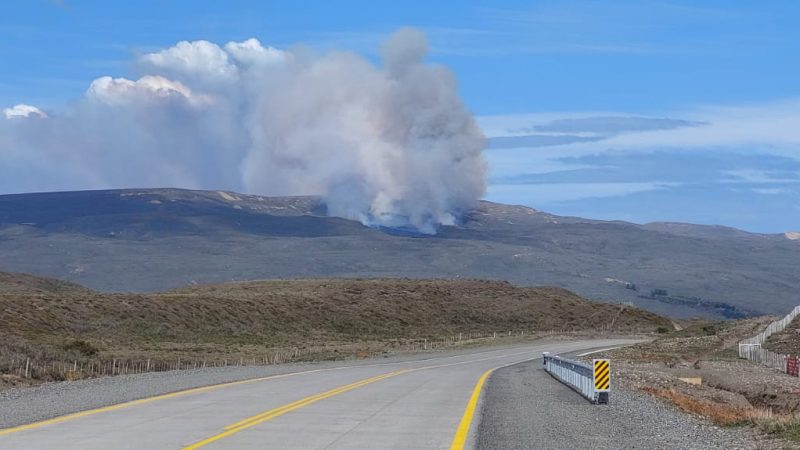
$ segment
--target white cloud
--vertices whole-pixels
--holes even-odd
[[[160,76],[145,76],[135,81],[123,78],[114,78],[107,76],[96,79],[92,82],[86,93],[87,99],[100,101],[110,105],[117,105],[149,99],[160,99],[165,100],[180,99],[195,103],[209,102],[210,98],[205,95],[196,95],[188,87],[177,81],[170,80]]]
[[[229,42],[222,47],[216,44],[204,40],[194,41],[182,41],[172,47],[156,52],[143,55],[137,61],[139,70],[148,74],[159,74],[192,85],[206,89],[233,88],[241,88],[240,83],[247,72],[261,71],[271,65],[279,65],[291,59],[290,53],[271,47],[265,47],[256,39],[252,38],[241,42]]]
[[[204,40],[190,42],[182,41],[170,48],[158,52],[146,54],[140,57],[138,62],[144,71],[159,73],[182,80],[206,83],[233,82],[238,75],[238,69],[230,60],[228,53],[215,44]]]
[[[623,117],[635,118],[632,114],[591,112],[553,113],[484,117],[479,119],[488,135],[504,137],[500,142],[528,144],[519,146],[493,145],[486,153],[492,182],[488,188],[487,199],[524,204],[562,214],[575,214],[607,218],[627,212],[633,220],[642,221],[652,213],[639,209],[643,191],[673,204],[689,201],[686,192],[703,192],[691,201],[698,206],[680,212],[687,221],[708,222],[714,214],[721,218],[730,215],[730,203],[717,203],[708,199],[730,199],[739,196],[743,204],[768,198],[772,203],[763,209],[778,211],[774,216],[764,215],[760,223],[742,221],[729,223],[751,229],[773,230],[782,225],[774,225],[787,217],[783,212],[796,208],[791,199],[797,183],[797,163],[800,159],[800,98],[786,101],[755,105],[696,108],[669,115],[675,119],[643,120],[638,128],[635,120],[617,120]],[[570,139],[527,139],[531,135],[556,134],[567,129]],[[663,183],[658,180],[680,180],[685,186]],[[617,208],[612,205],[626,205],[602,215],[603,208]],[[592,141],[580,141],[575,137],[593,135]],[[597,201],[593,199],[617,197],[615,201]],[[515,179],[518,184],[502,184]],[[563,202],[572,202],[572,207],[565,207]]]
[[[285,62],[290,56],[290,53],[271,47],[265,47],[256,39],[252,38],[241,42],[228,42],[223,49],[238,63],[243,66],[257,66],[267,64],[277,64]]]
[[[476,119],[487,137],[503,137],[524,135],[529,133],[526,129],[536,125],[540,125],[551,122],[555,120],[568,119],[579,119],[589,117],[611,116],[620,114],[610,111],[580,111],[582,112],[534,113],[503,115],[479,116]]]
[[[672,114],[675,119],[661,119],[685,121],[696,125],[690,126],[679,126],[668,129],[632,129],[622,132],[597,133],[597,129],[590,135],[603,138],[590,142],[566,142],[562,145],[547,146],[556,156],[576,156],[596,153],[609,150],[633,152],[650,152],[661,149],[680,151],[707,150],[712,149],[768,153],[800,158],[800,98],[783,101],[757,105],[696,108]],[[609,119],[622,116],[636,116],[625,113],[576,112],[563,114],[557,113],[527,114],[504,116],[490,116],[478,118],[488,136],[499,137],[530,134],[530,129],[563,119],[583,121],[605,117]],[[584,136],[588,133],[569,133],[575,136]],[[564,134],[544,132],[542,134]]]
[[[687,112],[683,116],[693,120],[698,120],[708,123],[704,126],[680,128],[674,130],[654,131],[618,136],[608,140],[605,144],[616,149],[634,149],[644,147],[696,148],[746,146],[763,151],[773,151],[800,157],[800,99],[768,104],[737,107],[708,107]]]
[[[487,200],[504,203],[534,205],[539,207],[549,208],[551,204],[573,200],[592,198],[615,197],[634,193],[664,189],[677,185],[677,183],[656,182],[642,183],[622,182],[618,183],[558,183],[536,184],[493,184],[488,187],[487,194]]]
[[[34,106],[25,104],[18,104],[14,106],[3,110],[3,113],[6,119],[19,118],[27,118],[31,116],[41,118],[45,118],[48,116],[38,108]]]
[[[777,176],[764,170],[748,169],[726,170],[725,174],[733,178],[733,179],[725,181],[744,183],[800,183],[800,178],[793,176],[787,177],[780,175]],[[800,175],[800,174],[795,173],[795,175]]]
[[[752,191],[759,194],[766,195],[776,195],[783,194],[789,192],[788,189],[784,188],[753,188]]]

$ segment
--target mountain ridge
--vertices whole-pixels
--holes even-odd
[[[195,283],[205,284],[258,279],[380,277],[437,278],[473,278],[506,280],[520,286],[548,285],[570,289],[590,299],[631,303],[657,313],[677,316],[737,317],[767,313],[779,313],[799,302],[800,283],[791,267],[800,267],[800,248],[783,234],[760,234],[713,226],[661,223],[640,225],[621,221],[605,221],[558,216],[527,207],[483,202],[456,226],[443,226],[435,237],[367,227],[358,222],[326,215],[324,203],[318,197],[269,197],[232,192],[158,188],[0,195],[0,270],[38,274],[76,282],[101,291],[126,292],[159,292]]]

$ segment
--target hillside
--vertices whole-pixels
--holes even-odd
[[[57,294],[37,291],[0,294],[0,373],[20,373],[20,364],[30,358],[36,367],[49,367],[52,361],[85,365],[110,360],[205,361],[262,358],[275,349],[295,349],[311,356],[351,355],[356,351],[381,351],[462,334],[466,336],[545,331],[662,332],[672,328],[669,320],[641,310],[604,303],[593,304],[565,290],[554,288],[518,288],[503,282],[462,280],[355,279],[351,280],[302,280],[264,281],[193,287],[155,294],[107,294],[89,291]],[[42,379],[59,375],[48,371],[36,372]]]
[[[0,294],[15,294],[19,293],[30,294],[64,294],[68,295],[87,294],[91,292],[89,289],[77,284],[65,281],[25,274],[0,272]]]
[[[213,339],[212,334],[218,334],[226,340],[248,342],[258,335],[258,340],[294,345],[310,336],[328,339],[397,338],[446,335],[461,331],[485,332],[503,330],[586,330],[605,328],[614,317],[615,329],[652,331],[656,326],[670,325],[669,321],[647,312],[605,303],[592,304],[568,291],[556,288],[519,288],[503,282],[471,280],[347,279],[325,280],[291,280],[247,282],[187,288],[155,294],[107,294],[92,292],[81,294],[7,294],[2,296],[3,309],[0,313],[0,328],[6,333],[29,338],[38,334],[60,338],[67,336],[119,342],[154,336],[190,343]]]
[[[262,279],[384,277],[432,278],[477,278],[509,281],[519,286],[561,286],[593,300],[629,302],[648,310],[677,317],[732,318],[765,313],[780,314],[798,302],[800,280],[795,273],[800,264],[800,242],[782,235],[760,235],[727,228],[667,223],[644,225],[556,216],[525,207],[484,202],[458,226],[443,227],[436,236],[417,235],[404,230],[368,228],[355,221],[325,216],[325,205],[313,197],[265,197],[227,192],[166,189],[138,189],[10,195],[0,195],[0,270],[30,273],[71,281],[105,292],[156,292],[196,283],[203,284]]]

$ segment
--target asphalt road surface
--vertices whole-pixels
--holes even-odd
[[[409,361],[345,364],[339,367],[307,370],[188,390],[58,417],[44,421],[0,430],[0,449],[261,449],[455,449],[475,447],[483,388],[489,371],[540,357],[542,352],[562,353],[594,348],[630,344],[629,340],[546,341],[496,349],[477,349],[466,354],[433,356]]]

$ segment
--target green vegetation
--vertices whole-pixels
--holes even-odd
[[[793,444],[800,444],[800,417],[794,416],[789,417],[775,418],[757,420],[755,421],[756,425],[763,431],[769,434],[787,441]]]

